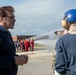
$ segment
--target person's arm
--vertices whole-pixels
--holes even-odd
[[[55,69],[58,73],[63,74],[67,73],[66,72],[65,63],[65,59],[63,54],[63,50],[62,47],[63,49],[62,45],[63,47],[62,43],[62,39],[59,39],[56,44],[56,49],[55,47],[56,51],[56,56]]]
[[[1,38],[0,39],[0,68],[6,68],[14,66],[15,64],[18,65],[22,65],[27,63],[28,61],[28,56],[27,55],[23,55],[19,56],[18,55],[12,56],[12,57],[7,55],[6,57],[5,53],[6,54],[4,46]]]
[[[15,65],[15,59],[12,57],[7,57],[0,55],[0,68],[4,68],[9,67],[13,65]]]
[[[27,63],[28,61],[28,56],[26,55],[22,55],[13,57],[9,57],[1,56],[0,54],[0,68],[5,68],[13,66],[16,64],[17,65],[22,65]]]
[[[5,53],[4,50],[5,52],[3,43],[2,39],[3,39],[2,35],[2,31],[0,29],[0,68],[3,68],[10,67],[10,66],[15,64],[15,59],[14,58],[9,56],[10,57],[5,56],[6,51]]]
[[[15,58],[15,64],[18,65],[22,65],[23,67],[23,64],[27,64],[28,60],[28,55],[19,55],[21,56],[17,56],[13,57]]]

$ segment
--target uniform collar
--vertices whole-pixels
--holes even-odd
[[[6,31],[6,29],[2,26],[0,24],[0,30],[2,31]]]

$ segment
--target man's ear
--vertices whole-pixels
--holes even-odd
[[[7,23],[7,19],[4,17],[2,17],[1,22],[2,22],[6,24]]]

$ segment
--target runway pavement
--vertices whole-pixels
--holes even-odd
[[[16,53],[20,55],[23,54],[27,54],[29,57],[29,59],[28,63],[22,66],[19,66],[18,74],[16,75],[53,75],[52,61],[52,56],[53,52],[50,50],[37,50],[39,51],[27,52],[18,52]]]

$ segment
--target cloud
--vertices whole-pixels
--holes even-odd
[[[41,34],[46,33],[54,29],[60,28],[61,27],[60,22],[62,20],[64,12],[65,11],[71,7],[71,6],[74,7],[71,5],[68,6],[67,4],[68,4],[67,0],[66,2],[62,0],[24,0],[24,2],[20,4],[20,3],[16,5],[14,5],[16,11],[15,15],[16,13],[16,17],[17,21],[15,27],[15,28],[12,32],[12,33],[19,34],[37,34],[37,35]],[[71,0],[70,1],[68,0],[70,2]]]

